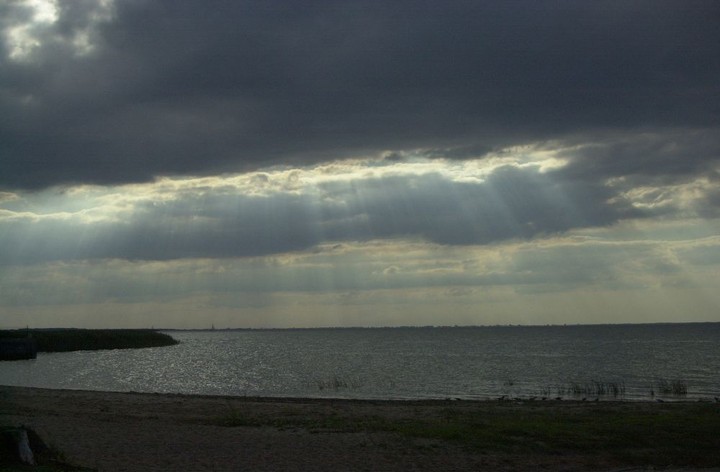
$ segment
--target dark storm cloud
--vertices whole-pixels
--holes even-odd
[[[661,185],[684,181],[702,176],[716,180],[720,164],[720,129],[697,129],[695,130],[671,130],[663,132],[642,132],[629,136],[605,136],[603,139],[582,143],[582,136],[577,143],[580,147],[559,153],[570,163],[557,172],[568,177],[588,179],[592,180],[616,177],[624,177],[634,184],[645,185],[652,184]]]
[[[178,192],[170,199],[149,197],[135,204],[131,213],[121,219],[83,220],[81,215],[55,210],[52,216],[31,216],[16,204],[14,218],[0,223],[0,245],[14,249],[0,253],[1,263],[27,263],[57,260],[118,258],[132,260],[164,260],[190,258],[215,258],[255,256],[305,250],[325,242],[366,241],[381,239],[418,239],[446,245],[486,244],[511,239],[526,239],[557,234],[576,228],[609,225],[623,218],[643,216],[619,199],[605,186],[593,186],[581,181],[563,181],[533,168],[508,167],[497,168],[484,182],[457,182],[439,174],[392,176],[325,182],[301,191],[281,192],[253,196],[244,190]],[[11,209],[13,201],[4,206]]]
[[[158,175],[242,170],[277,163],[303,163],[385,150],[448,149],[452,158],[513,144],[579,135],[592,137],[597,130],[705,129],[717,134],[720,64],[720,6],[715,1],[661,2],[414,1],[408,2],[263,1],[211,2],[117,0],[113,19],[98,21],[88,4],[60,0],[59,21],[36,30],[40,45],[26,61],[9,58],[11,46],[5,33],[0,80],[0,186],[34,188],[60,183],[142,181]],[[3,31],[27,17],[28,9],[3,5]],[[84,30],[95,50],[82,55],[72,41]],[[654,166],[654,156],[631,154],[626,159],[642,158],[642,168]],[[618,159],[601,160],[603,167],[615,168]],[[717,159],[717,139],[709,152],[707,159]]]

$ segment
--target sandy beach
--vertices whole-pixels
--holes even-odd
[[[408,436],[397,432],[358,427],[364,421],[410,422],[425,418],[439,418],[451,411],[455,414],[482,414],[498,408],[515,409],[520,415],[528,404],[517,402],[423,401],[363,401],[320,399],[283,399],[53,390],[2,386],[0,390],[0,423],[25,425],[36,431],[45,441],[58,449],[74,464],[103,471],[150,471],[173,470],[204,471],[417,471],[498,470],[502,471],[549,470],[643,470],[636,465],[630,467],[611,456],[595,453],[482,450],[449,440]],[[547,402],[540,405],[532,406],[552,413],[554,409],[620,408],[645,409],[658,408],[655,404],[600,403],[593,406],[579,402]]]

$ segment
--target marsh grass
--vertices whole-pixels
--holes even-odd
[[[648,404],[604,403],[591,406],[586,403],[527,403],[520,406],[509,403],[488,402],[417,410],[407,414],[360,414],[351,409],[282,412],[278,414],[254,414],[233,412],[231,416],[219,419],[218,424],[226,426],[268,426],[281,429],[298,428],[314,432],[380,432],[460,444],[480,452],[547,455],[581,454],[588,457],[625,463],[657,466],[678,465],[707,467],[720,465],[720,412],[710,403]]]
[[[661,394],[677,396],[683,396],[687,395],[688,389],[687,383],[683,380],[677,379],[672,381],[665,379],[659,379],[656,383],[656,387]]]
[[[577,397],[582,396],[609,397],[608,396],[615,398],[624,397],[626,393],[626,387],[624,382],[608,381],[598,381],[592,380],[588,382],[571,382],[567,384],[562,384],[554,386],[545,387],[540,390],[541,394],[546,397],[555,396],[573,396]]]
[[[572,383],[570,386],[570,392],[574,395],[584,395],[607,396],[611,396],[615,397],[624,396],[626,390],[624,382],[599,382],[594,380],[586,383]]]

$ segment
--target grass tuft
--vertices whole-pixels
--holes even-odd
[[[319,391],[329,390],[336,391],[343,389],[357,389],[362,387],[362,382],[357,378],[346,377],[333,374],[332,376],[320,379],[315,379],[315,385]]]
[[[602,381],[591,380],[591,381],[582,383],[580,382],[572,382],[568,384],[563,384],[552,387],[543,387],[540,392],[543,396],[549,397],[554,396],[564,396],[568,395],[577,396],[596,396],[594,397],[610,396],[614,398],[624,397],[626,392],[626,387],[624,382],[606,381]]]
[[[687,383],[683,380],[678,379],[676,380],[670,381],[666,379],[659,379],[656,383],[657,388],[659,392],[666,395],[683,396],[687,395],[688,389]]]

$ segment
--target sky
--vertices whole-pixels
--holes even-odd
[[[277,0],[0,0],[0,328],[38,327],[235,328],[681,322],[720,321],[720,2],[714,1],[415,0],[411,1]]]

